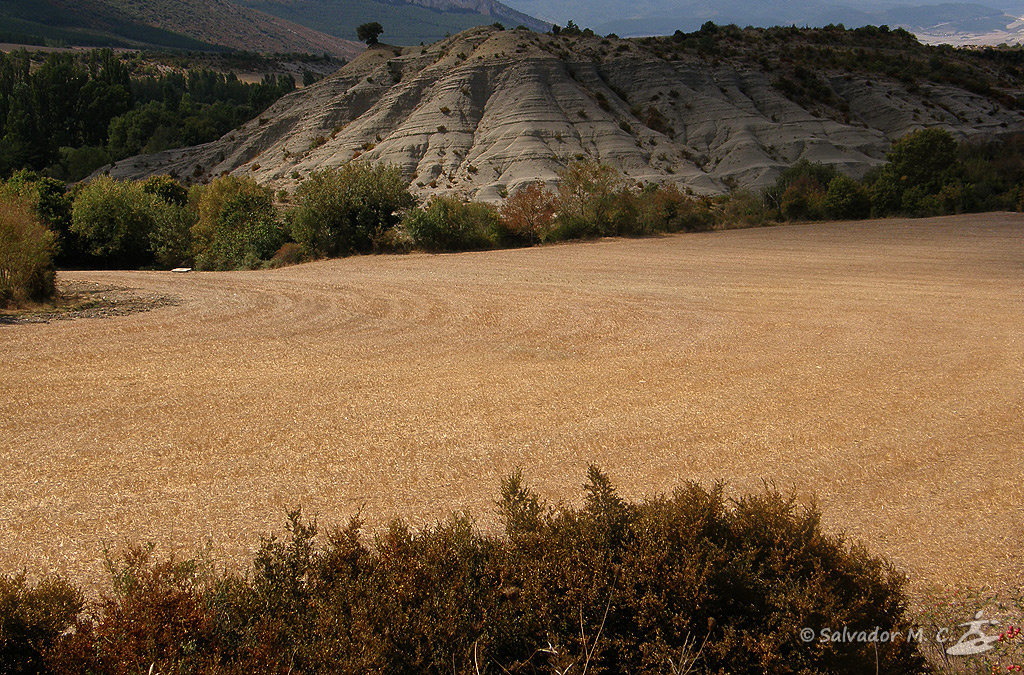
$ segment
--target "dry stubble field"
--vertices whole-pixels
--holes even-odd
[[[218,559],[243,564],[263,534],[282,531],[285,507],[299,503],[326,523],[340,523],[362,507],[371,527],[397,515],[421,525],[462,509],[474,513],[483,528],[496,528],[493,505],[500,479],[516,466],[549,499],[578,499],[588,462],[601,464],[629,498],[669,490],[687,480],[726,480],[734,493],[760,489],[764,480],[818,501],[828,528],[850,534],[906,570],[917,584],[1017,585],[1024,569],[1024,216],[997,214],[957,218],[807,225],[451,255],[369,256],[322,262],[274,271],[226,273],[74,272],[64,278],[178,297],[180,305],[127,316],[0,326],[0,570],[59,571],[87,584],[102,583],[102,542],[153,541],[163,553],[190,554],[209,538]]]

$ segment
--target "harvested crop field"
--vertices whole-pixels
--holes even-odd
[[[917,584],[1017,585],[1024,568],[1024,219],[1015,214],[805,225],[463,254],[356,257],[271,271],[227,273],[67,272],[61,278],[175,301],[141,313],[0,326],[0,571],[60,572],[86,583],[102,583],[102,545],[153,540],[164,553],[191,554],[209,538],[215,558],[242,565],[264,534],[281,531],[286,507],[300,503],[324,523],[341,523],[361,508],[371,528],[397,515],[422,525],[461,509],[477,515],[482,528],[496,528],[493,505],[500,479],[517,466],[548,499],[578,499],[588,463],[600,464],[628,498],[667,491],[687,480],[725,480],[734,494],[759,489],[766,479],[806,501],[815,494],[829,529],[845,532],[906,570]]]

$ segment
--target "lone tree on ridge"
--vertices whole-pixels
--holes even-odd
[[[364,41],[368,46],[372,46],[378,43],[378,37],[383,31],[382,25],[378,22],[370,22],[359,25],[356,30],[358,39]]]

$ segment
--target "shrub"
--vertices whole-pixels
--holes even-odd
[[[161,176],[153,176],[141,181],[141,188],[143,192],[154,195],[166,204],[180,206],[185,206],[188,202],[188,190],[177,181],[169,176],[163,175]]]
[[[824,200],[825,189],[839,173],[834,167],[820,163],[814,163],[802,159],[783,171],[773,187],[764,190],[764,201],[768,204],[774,205],[778,212],[778,217],[791,220],[819,219],[825,217]]]
[[[676,185],[670,184],[658,186],[649,184],[643,190],[640,196],[638,216],[644,231],[682,232],[706,231],[712,229],[714,222],[714,216],[707,203],[686,194]]]
[[[896,141],[887,156],[888,163],[870,177],[870,187],[873,212],[879,215],[902,213],[909,215],[935,215],[965,210],[974,204],[973,192],[960,183],[965,170],[958,157],[956,142],[946,130],[932,128],[913,132]],[[945,196],[939,199],[939,194],[947,187]]]
[[[57,246],[56,263],[65,265],[80,263],[82,256],[80,239],[71,231],[72,217],[72,201],[63,182],[49,177],[42,177],[31,171],[21,170],[14,173],[9,180],[0,185],[0,197],[21,198],[29,203],[42,223],[57,235]]]
[[[52,577],[44,579],[35,585],[30,585],[24,573],[14,576],[0,575],[0,672],[26,675],[59,672],[51,669],[48,662],[51,651],[60,640],[64,631],[74,626],[77,618],[83,607],[83,595],[73,586],[60,578]]]
[[[825,205],[826,194],[820,183],[812,177],[804,175],[790,183],[781,196],[779,206],[781,216],[787,220],[805,220],[824,219],[826,210]]]
[[[962,168],[958,159],[956,142],[948,131],[936,128],[915,131],[897,140],[887,155],[888,168],[905,189],[919,187],[927,194],[937,194],[941,187],[960,175]]]
[[[824,208],[829,217],[835,219],[862,219],[870,216],[871,202],[867,192],[862,185],[850,177],[843,175],[837,175],[828,185],[824,202]]]
[[[314,172],[296,191],[297,208],[293,217],[291,229],[292,236],[310,256],[333,256],[375,250],[384,234],[400,222],[400,212],[415,204],[398,167],[374,166],[358,163],[350,163],[340,167]]]
[[[494,244],[495,233],[498,228],[498,213],[492,206],[475,202],[466,202],[456,196],[438,196],[433,198],[423,207],[410,211],[402,222],[402,227],[416,246],[431,251],[452,251],[488,248]]]
[[[193,265],[191,229],[198,220],[197,204],[190,202],[188,189],[169,176],[153,176],[141,182],[141,188],[145,193],[153,195],[156,199],[153,228],[150,233],[149,244],[155,263],[161,267],[172,267],[188,266]]]
[[[85,252],[97,259],[104,265],[131,268],[136,268],[150,263],[152,259],[150,252],[149,239],[155,224],[159,201],[157,197],[144,191],[139,182],[118,182],[107,176],[100,176],[80,190],[74,200],[72,212],[72,231],[81,237]]]
[[[499,212],[499,239],[503,244],[522,245],[532,245],[540,242],[553,220],[556,207],[556,195],[544,187],[543,183],[535,182],[522,187],[504,200]]]
[[[25,200],[2,197],[0,201],[0,307],[47,300],[55,294],[55,272],[53,262],[56,249],[56,235],[42,224],[31,206]]]
[[[837,673],[919,673],[925,668],[914,643],[803,642],[799,630],[846,626],[851,630],[907,631],[905,578],[884,561],[821,530],[819,513],[773,490],[727,501],[721,483],[706,489],[691,483],[667,495],[633,503],[622,500],[606,474],[591,466],[581,507],[546,504],[524,484],[518,471],[503,481],[498,506],[506,529],[503,536],[481,534],[465,514],[416,531],[396,520],[365,545],[359,517],[325,535],[297,509],[288,512],[287,537],[264,539],[248,575],[204,578],[198,563],[153,563],[146,549],[130,550],[124,564],[112,566],[116,590],[93,620],[62,642],[58,651],[65,672],[143,672],[152,664],[161,672],[470,673],[501,669],[514,672],[584,671],[615,673],[669,673],[699,642],[701,671]]]
[[[195,205],[184,205],[166,204],[157,209],[149,239],[149,245],[156,265],[165,268],[191,266],[194,262],[192,250],[192,229],[199,218]]]
[[[107,565],[113,581],[113,593],[104,595],[92,620],[79,623],[78,629],[65,640],[53,659],[60,667],[58,672],[90,672],[117,675],[152,672],[198,673],[209,672],[226,648],[220,638],[223,632],[207,599],[209,588],[205,585],[198,561],[155,561],[152,556],[153,545],[130,547],[119,561],[108,558]]]
[[[292,242],[287,242],[281,246],[271,259],[271,267],[276,268],[299,264],[304,260],[304,253],[302,248],[299,244]]]
[[[260,186],[249,177],[240,178],[228,175],[218,178],[199,193],[198,200],[198,220],[191,230],[196,266],[201,269],[216,269],[223,270],[256,267],[273,255],[287,239],[273,205],[273,195],[271,189]]]
[[[549,233],[549,239],[558,240],[589,236],[614,235],[616,228],[613,216],[614,204],[623,184],[621,174],[611,166],[587,160],[573,162],[559,174],[557,221],[554,228]]]
[[[765,225],[769,220],[769,211],[765,206],[763,199],[752,192],[745,190],[736,190],[729,193],[718,218],[724,228],[760,226]]]

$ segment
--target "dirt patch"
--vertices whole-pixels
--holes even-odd
[[[181,301],[173,296],[147,292],[132,288],[107,285],[100,283],[72,279],[64,281],[62,273],[58,281],[58,299],[53,303],[19,310],[0,310],[0,324],[45,323],[61,320],[123,316],[151,310],[160,307],[177,305]]]

